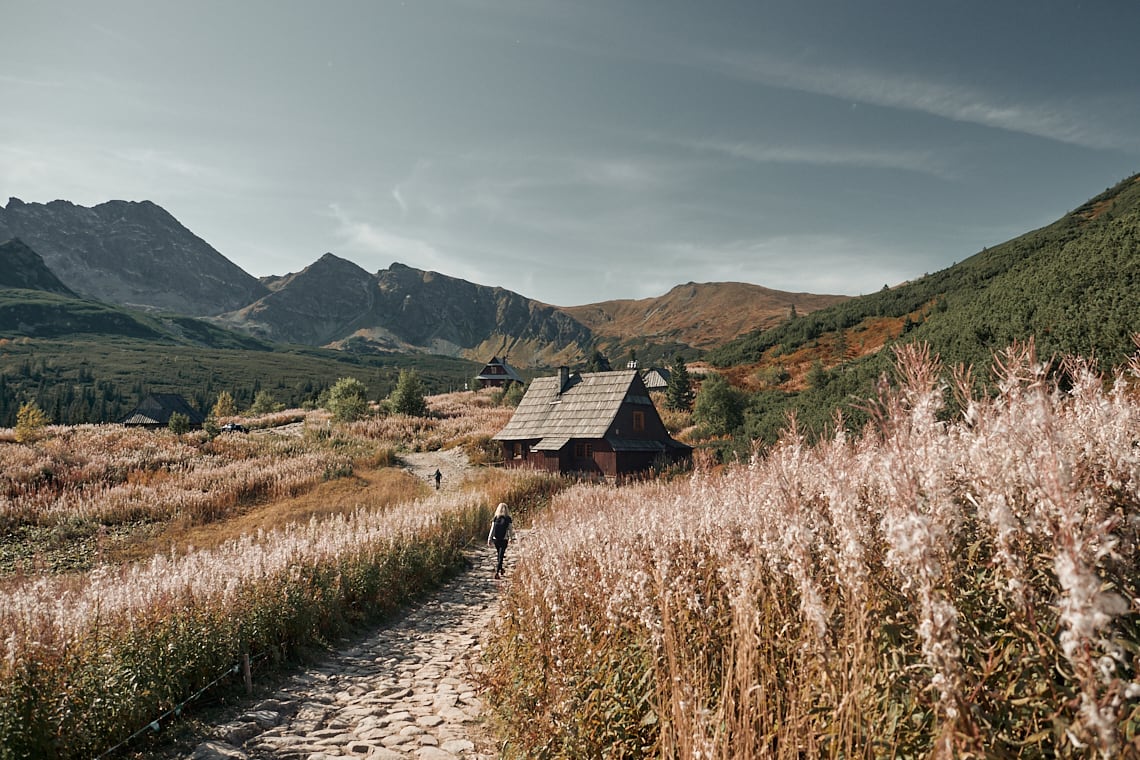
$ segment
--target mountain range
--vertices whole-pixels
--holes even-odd
[[[427,353],[481,360],[505,353],[519,367],[578,363],[594,349],[617,353],[632,350],[645,359],[672,357],[677,351],[692,355],[755,329],[779,324],[793,309],[802,314],[846,299],[842,296],[785,293],[743,283],[687,283],[658,298],[615,301],[565,308],[551,306],[499,287],[486,286],[397,263],[373,273],[328,252],[300,272],[258,279],[247,273],[152,202],[111,201],[89,208],[58,200],[43,205],[12,198],[0,211],[0,242],[11,239],[42,258],[42,265],[58,283],[79,297],[134,310],[200,317],[222,327],[269,342],[324,347],[359,353]],[[7,265],[11,270],[39,269],[9,252]]]
[[[685,283],[656,298],[556,308],[507,291],[397,264],[375,273],[328,253],[297,274],[251,278],[153,204],[112,202],[88,210],[59,200],[43,206],[12,201],[0,211],[0,425],[11,425],[22,399],[33,398],[57,421],[77,422],[113,420],[146,390],[184,393],[204,409],[223,388],[246,406],[264,389],[286,404],[310,403],[342,376],[357,377],[380,399],[396,385],[401,369],[416,368],[433,392],[464,387],[491,355],[505,355],[528,378],[554,362],[580,366],[599,350],[618,363],[633,349],[645,365],[683,353],[694,372],[719,371],[747,401],[739,440],[772,440],[792,411],[805,430],[825,430],[841,406],[848,425],[858,425],[877,383],[891,372],[892,345],[922,340],[949,365],[973,365],[978,384],[988,383],[994,353],[1032,337],[1052,372],[1063,372],[1065,355],[1090,357],[1105,367],[1124,365],[1136,350],[1133,339],[1140,331],[1140,174],[1126,178],[1052,223],[971,255],[949,268],[856,298],[785,293],[737,283]]]

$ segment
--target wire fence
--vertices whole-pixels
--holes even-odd
[[[163,722],[170,718],[177,718],[181,716],[184,708],[190,703],[196,700],[209,690],[229,677],[239,673],[243,675],[247,693],[252,693],[252,663],[268,656],[270,652],[266,651],[253,656],[243,655],[240,661],[229,667],[214,679],[180,702],[162,714],[115,745],[105,750],[93,759],[102,760],[111,756],[148,732],[156,733],[161,730]]]

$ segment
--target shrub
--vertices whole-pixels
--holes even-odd
[[[358,379],[350,377],[339,378],[330,390],[326,402],[326,407],[336,421],[343,422],[350,422],[363,418],[368,411],[367,392],[366,386]]]
[[[190,421],[187,415],[177,412],[172,412],[168,421],[168,429],[176,435],[180,435],[189,432],[190,428]]]

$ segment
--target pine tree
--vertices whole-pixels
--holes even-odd
[[[670,376],[666,391],[666,397],[665,402],[668,409],[680,411],[688,410],[692,404],[693,398],[692,383],[685,360],[681,355],[677,354],[669,370]]]
[[[30,401],[25,403],[19,408],[15,430],[15,438],[18,443],[26,443],[36,440],[49,421],[48,417],[36,403]]]
[[[415,370],[401,370],[396,387],[390,398],[390,405],[393,413],[415,416],[426,416],[427,408],[423,386],[418,374]]]
[[[237,414],[237,408],[233,396],[227,391],[222,390],[218,395],[210,415],[216,418],[229,417]]]

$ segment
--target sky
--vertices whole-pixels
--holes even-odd
[[[790,0],[745,2],[648,0],[367,0],[194,0],[0,0],[0,197],[45,203],[59,198],[88,207],[112,199],[154,201],[248,273],[259,276],[297,272],[329,251],[374,273],[398,262],[564,306],[660,295],[681,283],[739,281],[787,291],[859,295],[945,268],[975,252],[1051,222],[1140,168],[1140,3],[1129,0],[1086,2],[1043,0]]]

